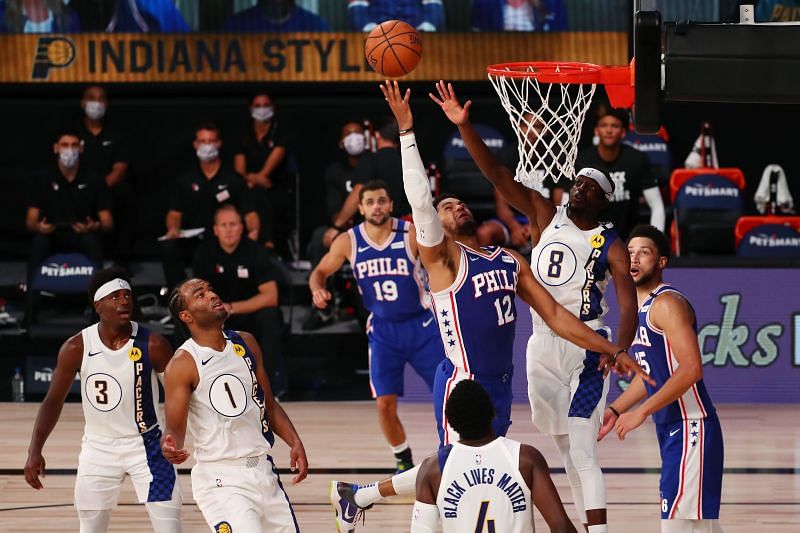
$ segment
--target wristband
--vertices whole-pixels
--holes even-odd
[[[611,405],[608,405],[607,408],[612,411],[613,414],[618,418],[620,417],[620,413]]]
[[[398,131],[399,135],[403,135],[414,132],[413,128],[407,128],[409,129],[403,129]]]
[[[628,351],[624,349],[621,349],[614,353],[612,359],[612,363],[616,363],[616,360],[619,355]]]

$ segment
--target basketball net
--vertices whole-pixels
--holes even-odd
[[[570,180],[574,177],[578,143],[586,113],[590,106],[597,83],[542,82],[535,77],[537,67],[529,66],[514,69],[507,67],[508,75],[497,69],[489,72],[488,76],[498,95],[510,121],[512,129],[517,136],[519,161],[517,165],[515,179],[527,187],[541,191],[543,181],[549,176],[555,183],[562,177]],[[562,68],[556,65],[551,72],[558,74]]]

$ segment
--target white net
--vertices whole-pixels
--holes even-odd
[[[531,65],[521,67],[506,67],[508,74],[496,69],[489,73],[489,78],[508,114],[512,129],[517,134],[519,161],[516,170],[516,180],[529,188],[541,190],[543,181],[550,176],[555,183],[563,177],[570,180],[574,177],[578,143],[586,113],[590,106],[596,87],[595,83],[574,83],[570,82],[548,83],[536,79],[537,66]],[[562,68],[565,72],[575,67],[569,66],[547,65],[548,72],[559,74]],[[525,71],[534,75],[524,75]]]

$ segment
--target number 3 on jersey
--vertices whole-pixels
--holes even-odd
[[[505,296],[497,298],[494,303],[496,309],[498,322],[496,323],[500,326],[513,322],[515,319],[511,296],[506,294]]]
[[[486,500],[481,502],[481,504],[478,515],[475,528],[475,533],[483,533],[485,526],[488,533],[495,533],[495,521],[492,519],[487,519],[488,509],[490,501]]]

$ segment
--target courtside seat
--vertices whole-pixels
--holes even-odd
[[[735,228],[735,237],[738,257],[800,257],[800,216],[745,216],[738,219]]]
[[[742,192],[745,185],[744,175],[739,168],[708,168],[692,169],[680,168],[673,171],[670,178],[670,194],[674,212],[674,219],[671,231],[673,242],[673,249],[677,255],[723,255],[735,253],[734,227],[743,210]]]

